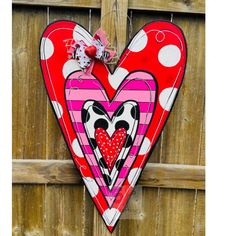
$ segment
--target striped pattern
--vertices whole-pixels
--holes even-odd
[[[83,151],[97,182],[107,201],[110,206],[117,195],[125,179],[126,179],[130,169],[137,155],[153,113],[154,105],[156,98],[156,84],[154,79],[150,74],[143,72],[135,72],[129,75],[122,83],[118,89],[115,96],[111,102],[108,99],[105,91],[99,81],[92,76],[84,78],[82,72],[74,72],[67,80],[65,88],[65,94],[67,105],[73,126]],[[129,100],[137,102],[140,109],[140,121],[137,130],[137,134],[134,140],[134,143],[124,163],[123,167],[120,171],[117,179],[112,189],[109,189],[104,182],[102,173],[92,149],[90,146],[82,120],[81,113],[84,103],[88,100],[95,100],[102,104],[109,115],[112,115],[121,104]]]

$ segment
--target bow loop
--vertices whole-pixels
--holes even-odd
[[[108,41],[104,31],[100,28],[95,34],[92,40],[91,45],[87,45],[83,40],[73,40],[68,50],[69,57],[75,59],[78,63],[81,69],[86,72],[90,71],[91,72],[92,71],[95,60],[99,60],[105,63],[107,63],[115,56],[116,52],[113,50],[108,49],[109,42]]]

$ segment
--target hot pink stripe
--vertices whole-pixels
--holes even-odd
[[[70,79],[66,84],[66,89],[71,89],[75,88],[82,89],[101,89],[102,87],[99,81],[93,79],[84,81],[83,80],[79,81],[78,79]],[[130,82],[128,81],[122,89],[125,90],[156,90],[156,85],[154,81],[152,80],[146,80],[148,81],[142,80],[137,80]]]
[[[82,110],[83,104],[84,106],[84,101],[78,101],[72,100],[70,101],[71,100],[67,101],[68,110]],[[115,101],[111,103],[107,102],[99,102],[105,109],[107,111],[113,111],[113,112],[124,102],[115,102]],[[138,102],[139,106],[140,112],[146,112],[154,109],[154,103],[152,102]]]
[[[121,187],[116,188],[118,187],[113,187],[111,190],[111,192],[108,187],[104,186],[101,186],[102,192],[103,190],[104,195],[110,197],[110,196],[113,197],[119,192],[120,188]]]
[[[119,178],[125,178],[128,172],[129,172],[129,168],[125,167],[121,167],[123,168],[121,169],[119,174]]]
[[[142,91],[136,92],[138,91],[132,91],[132,90],[128,92],[125,90],[121,90],[120,92],[115,99],[117,101],[121,101],[134,100],[140,102],[154,102],[152,101],[154,100],[150,101],[150,98],[152,98],[154,99],[156,91]]]
[[[142,80],[135,80],[128,82],[127,80],[127,82],[124,86],[123,88],[122,86],[122,90],[145,90],[149,91],[151,90],[155,91],[156,89],[156,85],[154,81],[152,80],[146,80],[148,81]]]
[[[102,177],[103,178],[101,171],[100,172],[100,167],[98,166],[91,166],[92,172],[94,173],[94,177]]]

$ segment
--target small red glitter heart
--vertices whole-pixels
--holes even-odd
[[[96,142],[103,157],[108,167],[108,170],[111,171],[114,166],[116,160],[120,153],[125,141],[126,137],[126,131],[124,128],[120,128],[115,131],[111,138],[109,135],[103,128],[97,128],[95,131],[95,136]]]
[[[89,47],[85,48],[85,53],[88,57],[93,58],[95,58],[97,50],[97,48],[93,45],[91,46],[87,46]]]

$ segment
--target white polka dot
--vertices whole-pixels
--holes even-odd
[[[56,101],[51,101],[55,112],[57,117],[60,118],[61,118],[63,114],[63,110],[61,104]]]
[[[160,63],[164,66],[168,67],[172,67],[176,65],[179,61],[181,57],[181,53],[179,48],[177,46],[173,45],[168,45],[161,48],[158,54],[158,59]]]
[[[115,89],[117,89],[121,83],[128,74],[129,73],[126,69],[119,67],[118,67],[113,74],[109,74],[108,79],[111,86]]]
[[[138,178],[139,178],[139,176],[142,170],[141,168],[133,168],[130,172],[128,176],[128,181],[131,186],[134,187]]]
[[[146,154],[150,149],[151,142],[150,141],[146,136],[143,141],[142,145],[140,149],[139,154],[142,155]]]
[[[43,37],[41,41],[40,50],[40,52],[41,60],[45,60],[50,58],[53,54],[54,50],[54,47],[52,41],[48,38]]]
[[[69,75],[73,72],[76,71],[81,70],[81,69],[77,61],[73,59],[69,60],[65,63],[63,67],[63,72],[62,70],[64,78],[67,79],[68,75]]]
[[[167,88],[161,91],[163,92],[160,93],[159,100],[160,104],[163,109],[167,111],[170,111],[171,108],[177,93],[178,90],[179,89],[171,87],[173,88]]]
[[[138,52],[142,50],[146,47],[148,40],[147,34],[146,34],[144,30],[140,30],[136,36],[134,37],[132,41],[128,47],[129,50],[133,52]]]
[[[78,41],[83,40],[88,46],[91,45],[93,37],[92,39],[92,37],[87,30],[86,30],[82,27],[78,25],[76,25],[73,31],[73,38]]]
[[[99,188],[97,184],[94,179],[93,179],[90,177],[83,177],[83,179],[87,188],[88,189],[91,196],[91,197],[95,197],[98,193],[99,192]]]
[[[79,143],[77,139],[74,139],[72,143],[72,148],[75,154],[79,157],[83,157],[84,156],[81,148]]]
[[[121,214],[119,210],[115,208],[109,208],[105,210],[102,216],[104,220],[108,226],[114,226],[118,219],[120,215]]]

